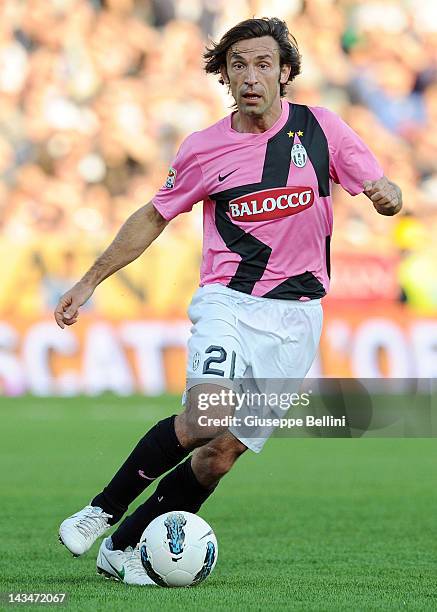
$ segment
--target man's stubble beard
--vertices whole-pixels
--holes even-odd
[[[265,100],[262,105],[257,108],[250,107],[243,102],[242,101],[241,106],[237,104],[239,112],[247,116],[253,116],[260,117],[264,115],[269,109],[272,105],[272,103],[268,104]]]

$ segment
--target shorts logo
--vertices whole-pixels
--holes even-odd
[[[314,193],[311,187],[298,186],[300,187],[286,187],[264,190],[243,196],[230,201],[229,206],[229,212],[231,219],[244,222],[250,222],[265,221],[284,217],[300,213],[313,205],[314,201]]]
[[[308,158],[307,153],[303,145],[299,143],[293,145],[291,152],[291,159],[295,166],[301,168],[305,166]]]
[[[200,352],[196,352],[193,357],[192,363],[193,369],[193,371],[196,371],[198,368],[200,364],[200,361],[201,357],[199,353]]]
[[[176,179],[177,171],[172,167],[170,167],[168,173],[164,187],[171,190],[174,187]]]

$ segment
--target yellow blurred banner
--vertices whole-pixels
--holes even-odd
[[[148,395],[182,391],[184,387],[186,348],[190,327],[188,319],[177,318],[114,320],[85,313],[74,327],[60,330],[49,316],[32,321],[14,320],[0,322],[0,382],[2,393],[9,396],[30,393],[41,395],[58,395],[97,394],[108,391],[123,395],[139,392]],[[364,309],[362,303],[326,301],[324,330],[319,354],[309,376],[362,377],[437,377],[437,318],[419,317],[404,306],[387,302],[369,303]]]
[[[187,307],[199,281],[201,243],[193,228],[177,220],[147,251],[143,256],[102,283],[82,310],[112,320],[139,318],[185,317]],[[43,317],[54,309],[61,295],[71,288],[102,252],[109,242],[108,236],[97,237],[92,241],[89,236],[53,234],[42,237],[38,236],[31,240],[21,241],[4,238],[0,238],[0,257],[3,264],[0,268],[0,318],[5,319],[32,320]]]

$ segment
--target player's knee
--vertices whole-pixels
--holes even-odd
[[[216,448],[206,445],[201,450],[199,458],[202,462],[204,471],[212,481],[218,481],[229,471],[234,463],[229,456],[223,456]]]
[[[212,394],[218,398],[223,390],[225,394],[230,391],[215,384],[199,384],[188,390],[186,398],[185,411],[177,417],[176,425],[176,432],[182,445],[188,448],[194,448],[202,445],[214,439],[223,434],[227,431],[227,416],[233,413],[235,407],[226,405],[226,401],[210,405],[209,400]]]
[[[220,440],[216,440],[204,446],[196,451],[199,455],[198,459],[202,462],[204,471],[208,474],[211,481],[218,481],[229,472],[237,459],[247,448],[236,439],[225,436]]]
[[[193,421],[193,414],[186,410],[178,415],[175,420],[175,431],[179,441],[182,446],[187,449],[193,449],[206,443],[208,441],[201,437],[197,427]]]

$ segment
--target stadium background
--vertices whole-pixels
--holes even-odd
[[[437,316],[437,4],[432,0],[398,1],[258,0],[4,0],[0,4],[0,254],[0,383],[3,394],[72,395],[110,390],[125,395],[137,391],[152,395],[183,388],[185,348],[189,327],[185,309],[198,282],[201,240],[201,204],[193,213],[176,218],[142,258],[100,285],[75,327],[61,331],[55,325],[51,314],[59,296],[81,276],[131,212],[151,198],[163,182],[178,145],[186,135],[220,119],[232,103],[216,79],[202,74],[201,52],[209,38],[216,40],[228,27],[249,16],[276,15],[285,19],[298,41],[303,58],[303,73],[289,89],[289,98],[300,103],[326,106],[340,114],[370,145],[390,178],[401,185],[404,193],[404,214],[392,219],[377,215],[364,195],[353,198],[336,187],[334,195],[333,279],[331,295],[325,300],[325,325],[320,354],[312,373],[339,376],[436,376]]]

